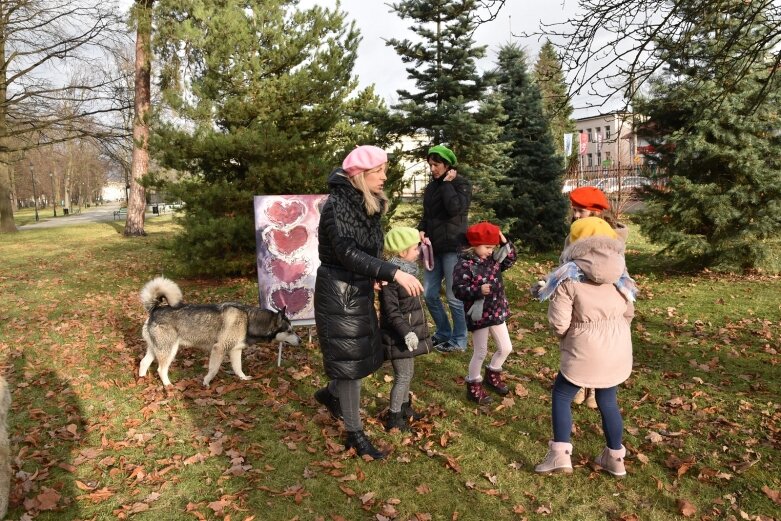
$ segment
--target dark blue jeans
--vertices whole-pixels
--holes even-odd
[[[572,421],[571,404],[580,387],[569,382],[560,372],[554,383],[552,391],[552,421],[554,441],[559,442],[570,442],[571,437]],[[602,420],[602,426],[606,441],[606,445],[611,449],[618,450],[622,448],[622,439],[623,423],[617,400],[617,386],[604,389],[595,389],[595,396]]]

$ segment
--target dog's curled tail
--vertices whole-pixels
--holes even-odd
[[[147,311],[151,311],[155,307],[161,304],[164,298],[168,305],[173,307],[179,305],[182,301],[182,294],[181,290],[177,284],[171,280],[164,277],[157,277],[146,283],[142,289],[140,295],[141,300],[144,307]]]

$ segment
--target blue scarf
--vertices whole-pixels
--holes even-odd
[[[579,268],[575,262],[570,261],[558,267],[546,277],[545,283],[538,291],[537,298],[542,302],[550,298],[560,284],[567,280],[571,280],[575,282],[582,282],[587,279],[583,271]],[[618,281],[614,282],[614,285],[627,301],[636,302],[637,288],[636,283],[628,274],[625,269]]]

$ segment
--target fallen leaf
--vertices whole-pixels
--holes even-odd
[[[677,503],[678,512],[685,517],[692,517],[697,511],[696,507],[692,503],[687,500],[678,500]]]
[[[51,488],[44,487],[39,495],[35,498],[38,504],[38,510],[51,510],[55,509],[61,497],[61,495],[55,490]]]
[[[771,489],[766,485],[760,489],[775,503],[781,505],[781,493],[777,490]]]

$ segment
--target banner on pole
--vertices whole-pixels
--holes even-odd
[[[564,153],[565,157],[569,157],[572,153],[573,135],[572,133],[565,133],[563,137],[564,137]]]
[[[579,154],[581,155],[585,155],[587,151],[588,139],[588,134],[583,132],[582,131],[579,135]]]

